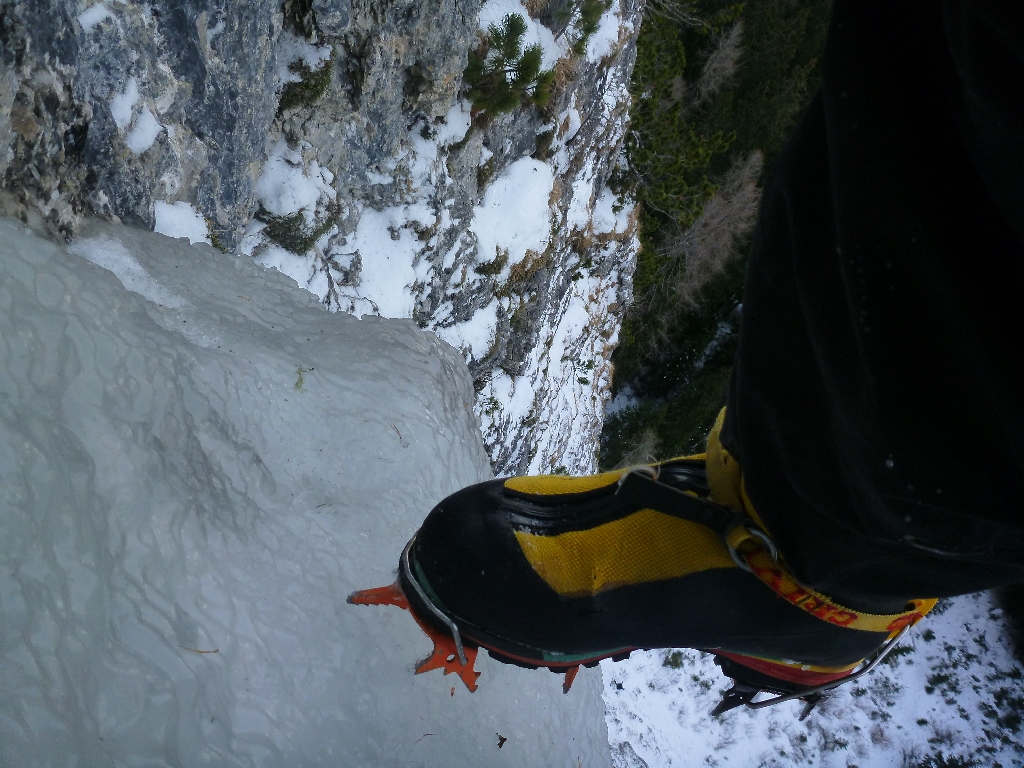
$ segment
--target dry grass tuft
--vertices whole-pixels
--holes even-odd
[[[524,284],[538,272],[553,265],[553,260],[550,248],[542,253],[532,250],[527,250],[526,255],[523,260],[513,265],[510,269],[509,286],[519,286]]]
[[[495,259],[493,261],[480,263],[474,266],[474,271],[481,275],[489,277],[494,277],[500,274],[503,270],[509,259],[509,250],[498,247],[496,251]]]
[[[561,176],[556,176],[553,183],[551,191],[549,195],[549,207],[556,210],[566,190],[566,186]]]
[[[579,66],[579,62],[575,56],[564,56],[557,61],[553,69],[554,73],[554,78],[551,87],[551,100],[549,103],[553,105],[559,103],[560,97],[565,90],[567,86],[574,82],[578,74]]]
[[[636,444],[627,452],[613,469],[622,469],[633,466],[653,464],[657,461],[656,455],[658,447],[658,436],[652,428],[647,428],[642,431]]]
[[[530,17],[536,19],[550,4],[550,0],[524,0],[523,4],[527,11]]]

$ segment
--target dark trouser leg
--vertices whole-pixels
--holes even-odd
[[[918,1],[897,3],[837,0],[824,61],[823,85],[773,171],[766,189],[748,268],[742,327],[723,441],[743,466],[747,492],[797,577],[806,584],[864,610],[898,610],[906,598],[966,593],[1024,579],[1024,386],[1024,325],[1019,308],[1024,291],[1024,17],[1020,4]]]

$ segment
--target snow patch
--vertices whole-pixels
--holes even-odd
[[[606,418],[610,417],[619,412],[637,405],[639,401],[631,387],[626,385],[611,399],[609,399],[605,405],[604,412]]]
[[[113,13],[101,2],[92,6],[78,14],[78,20],[84,31],[88,32],[105,20],[112,17]]]
[[[436,142],[441,147],[460,142],[464,139],[471,125],[471,105],[467,100],[463,99],[452,106],[446,115],[443,122],[437,129]]]
[[[208,225],[204,217],[187,202],[179,201],[172,204],[161,201],[156,201],[154,210],[156,224],[153,231],[174,238],[187,238],[191,244],[200,243],[211,244]]]
[[[566,226],[571,230],[586,230],[591,220],[591,213],[590,204],[593,193],[594,179],[592,173],[592,167],[587,167],[587,172],[581,173],[573,183],[573,195],[566,214]]]
[[[569,143],[576,135],[582,126],[582,120],[579,111],[572,105],[561,117],[563,126],[567,120],[568,124],[564,134],[560,137],[563,144]],[[576,100],[574,95],[573,101]]]
[[[226,30],[226,25],[223,19],[217,21],[215,25],[211,27],[208,27],[206,40],[208,46],[212,46],[214,39]]]
[[[155,117],[148,107],[143,107],[137,116],[132,129],[126,137],[126,143],[130,150],[137,155],[149,150],[164,127]]]
[[[324,62],[330,59],[332,55],[332,48],[328,46],[316,46],[299,37],[290,31],[284,30],[278,39],[277,58],[278,63],[277,78],[279,83],[299,82],[302,78],[300,73],[292,71],[289,66],[299,61],[304,62],[309,69],[314,71],[320,69]]]
[[[308,259],[279,246],[271,244],[260,251],[256,262],[267,269],[275,269],[292,279],[302,288],[308,288],[310,273],[310,264]]]
[[[625,205],[610,189],[605,188],[595,202],[591,218],[594,234],[623,233],[627,231],[630,222],[629,215],[630,206]]]
[[[434,329],[436,334],[464,354],[479,360],[484,358],[488,352],[494,340],[497,323],[498,302],[494,300],[484,308],[477,311],[469,320],[446,327]]]
[[[588,40],[587,49],[587,58],[589,62],[597,64],[604,58],[612,53],[618,42],[623,26],[621,19],[621,11],[616,1],[602,16],[598,28]]]
[[[140,97],[137,79],[134,77],[130,77],[123,92],[115,96],[110,103],[110,109],[116,125],[123,131],[128,127],[132,119],[133,110]]]
[[[1013,717],[1012,704],[991,695],[997,688],[1019,692],[1022,666],[1012,655],[1010,630],[1004,617],[995,611],[990,592],[944,600],[900,645],[889,659],[862,679],[836,689],[816,707],[803,723],[797,720],[804,702],[790,702],[760,710],[735,709],[714,719],[709,714],[730,684],[708,654],[688,649],[635,652],[626,662],[601,662],[605,685],[606,716],[613,753],[625,744],[650,766],[691,765],[775,766],[808,765],[841,768],[854,764],[863,768],[895,768],[900,765],[921,765],[928,754],[942,750],[946,757],[984,755],[983,765],[1024,765],[1024,743],[998,726],[998,718]]]
[[[527,381],[518,381],[506,372],[502,371],[493,376],[489,384],[488,396],[501,403],[504,413],[511,416],[529,413],[534,404],[536,394],[533,387],[529,386]]]
[[[423,245],[414,229],[428,227],[435,223],[435,217],[428,205],[418,204],[407,206],[395,206],[379,212],[368,207],[362,212],[356,231],[345,238],[343,243],[334,247],[340,255],[359,254],[362,266],[358,288],[358,296],[369,301],[376,307],[375,314],[392,318],[412,318],[415,301],[411,287],[417,282],[416,262]]]
[[[302,211],[308,225],[314,224],[317,204],[324,197],[332,200],[336,198],[336,192],[331,186],[333,174],[314,160],[309,163],[308,170],[304,165],[301,151],[290,148],[285,140],[281,139],[274,148],[255,187],[257,197],[268,212],[276,216],[286,216]]]
[[[511,165],[487,187],[481,205],[474,208],[474,217],[470,227],[478,241],[478,260],[484,263],[491,262],[503,251],[508,251],[508,262],[504,270],[522,261],[530,250],[539,254],[545,250],[550,239],[550,221],[549,200],[553,187],[554,179],[550,167],[541,161],[530,158],[522,158]]]

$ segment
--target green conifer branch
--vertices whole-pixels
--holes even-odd
[[[509,14],[498,24],[490,25],[485,39],[477,49],[470,52],[463,79],[468,87],[467,97],[478,111],[496,114],[512,111],[521,105],[529,104],[543,106],[550,102],[554,71],[542,71],[543,53],[539,43],[523,48],[523,39],[527,30],[527,21],[520,14]]]

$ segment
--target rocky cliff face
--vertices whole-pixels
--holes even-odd
[[[7,211],[45,218],[54,232],[71,239],[82,214],[90,212],[243,252],[292,276],[334,310],[414,319],[461,350],[475,379],[486,444],[497,472],[588,470],[592,468],[621,310],[628,301],[636,241],[632,205],[606,189],[624,135],[640,0],[609,0],[596,31],[584,40],[578,0],[365,0],[17,0],[0,0],[0,171]],[[528,105],[497,115],[470,108],[462,78],[468,55],[509,12],[528,21],[524,43],[541,45],[544,68],[555,71],[552,99],[544,108]]]
[[[227,247],[233,246],[252,211],[253,191],[265,154],[266,133],[276,111],[276,45],[284,20],[275,0],[256,0],[243,6],[226,0],[143,3],[79,3],[74,0],[4,1],[0,6],[0,164],[5,186],[27,204],[37,207],[65,236],[73,232],[79,214],[87,210],[153,227],[155,201],[186,200],[204,214]]]

